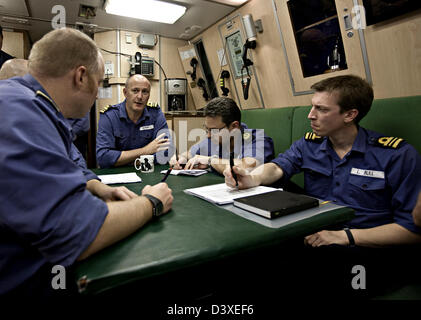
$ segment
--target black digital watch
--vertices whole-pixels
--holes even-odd
[[[157,218],[162,215],[163,215],[163,203],[157,198],[149,194],[145,194],[144,196],[149,199],[151,203],[153,208],[152,213],[153,218]]]

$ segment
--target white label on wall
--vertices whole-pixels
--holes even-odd
[[[98,89],[98,99],[111,99],[112,97],[112,89],[113,88],[109,87],[106,88],[100,87]]]
[[[196,55],[195,52],[194,48],[184,51],[181,51],[180,54],[181,59],[184,60],[194,57]]]
[[[113,65],[112,61],[105,61],[104,66],[104,72],[105,76],[113,75],[114,73],[114,63]]]
[[[223,66],[227,65],[226,54],[224,54],[224,50],[222,47],[221,49],[217,50],[218,59],[219,59],[220,66]]]

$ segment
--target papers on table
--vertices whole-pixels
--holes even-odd
[[[199,176],[208,173],[208,171],[206,170],[195,169],[189,170],[175,170],[173,169],[170,173],[170,175],[176,175],[195,176]],[[164,170],[160,172],[164,174],[168,171],[166,170]]]
[[[133,183],[140,182],[142,181],[140,177],[134,172],[130,173],[112,174],[104,175],[100,175],[98,176],[104,184],[114,184]]]
[[[228,187],[225,183],[220,184],[216,184],[197,188],[193,188],[184,190],[184,192],[201,198],[208,201],[219,205],[231,203],[237,198],[264,193],[276,190],[280,190],[275,188],[263,186],[259,186],[248,189],[240,190],[233,188]]]

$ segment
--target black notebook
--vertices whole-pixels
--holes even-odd
[[[243,197],[235,199],[233,205],[265,217],[270,219],[315,207],[319,205],[319,200],[305,195],[297,194],[278,190],[257,195]]]

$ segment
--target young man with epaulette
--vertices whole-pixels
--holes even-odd
[[[126,99],[122,102],[116,105],[108,106],[101,110],[97,136],[97,146],[96,150],[98,165],[103,168],[126,165],[133,163],[135,159],[142,155],[148,155],[155,154],[160,151],[163,152],[169,148],[169,130],[165,117],[158,104],[154,103],[148,103],[150,95],[151,85],[147,78],[139,74],[135,74],[127,79],[123,92]],[[165,155],[161,154],[163,159],[166,159]]]
[[[369,112],[373,99],[373,89],[365,80],[355,76],[347,75],[325,79],[311,86],[315,91],[312,101],[312,107],[308,116],[314,133],[308,133],[301,139],[293,143],[290,148],[271,162],[249,173],[241,168],[233,167],[237,176],[239,188],[243,189],[259,185],[268,185],[280,180],[288,180],[295,174],[303,171],[305,179],[305,190],[308,195],[340,205],[348,206],[355,210],[355,218],[336,230],[324,230],[305,237],[305,244],[314,247],[333,245],[367,247],[386,247],[400,245],[409,245],[421,242],[421,228],[415,226],[411,214],[421,187],[421,158],[414,147],[397,137],[386,137],[379,133],[359,127],[358,122]],[[235,182],[229,170],[224,170],[226,185],[234,186]]]
[[[254,129],[248,128],[246,124],[241,122],[241,112],[234,100],[226,97],[218,97],[213,99],[206,105],[204,113],[205,117],[205,122],[204,127],[207,134],[207,138],[192,146],[189,151],[184,153],[177,160],[174,155],[170,160],[170,164],[176,169],[180,169],[182,164],[185,164],[185,169],[194,169],[192,168],[205,169],[210,168],[222,174],[226,166],[230,164],[229,160],[232,152],[234,164],[246,168],[253,168],[270,161],[274,158],[274,151],[273,140],[269,137],[265,135],[263,129]]]

